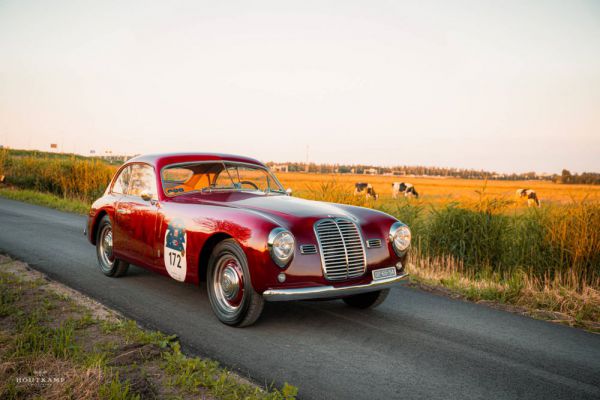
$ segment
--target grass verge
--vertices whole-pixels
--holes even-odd
[[[411,275],[411,284],[424,290],[488,305],[497,308],[526,315],[532,317],[583,329],[595,333],[600,333],[600,289],[586,285],[582,288],[574,289],[560,277],[553,279],[536,279],[524,271],[519,271],[508,274],[499,274],[489,270],[482,270],[475,273],[467,271],[462,264],[449,256],[432,258],[413,256],[407,270]]]
[[[10,187],[0,187],[0,196],[10,199],[47,207],[63,211],[84,215],[88,213],[90,208],[90,204],[84,201],[60,197],[56,195],[27,189],[21,189]]]
[[[468,265],[451,255],[429,256],[418,250],[421,255],[413,257],[410,270],[412,282],[423,289],[460,297],[471,301],[488,303],[492,306],[600,333],[600,290],[596,279],[590,279],[594,284],[588,284],[583,273],[574,273],[575,269],[549,276],[551,267],[536,272],[518,267],[497,272],[480,266],[485,262],[479,259]],[[559,245],[561,261],[574,258],[568,254],[587,254],[585,263],[595,265],[598,244],[596,231],[598,204],[582,204],[576,207],[580,212],[590,210],[591,219],[585,212],[570,225],[591,228],[574,235],[573,246]],[[436,230],[429,235],[437,240],[459,237],[462,241],[445,244],[452,249],[467,249],[473,247],[472,252],[476,254],[486,254],[485,248],[477,248],[479,242],[487,243],[488,253],[501,254],[499,241],[488,233],[493,216],[484,212],[475,222],[463,221],[459,225],[466,227],[485,225],[486,230],[464,237],[455,233]],[[64,211],[86,214],[90,206],[84,201],[62,198],[55,195],[30,190],[11,188],[0,188],[0,196],[44,206]],[[521,233],[528,240],[522,244],[520,252],[522,257],[530,262],[537,255],[538,264],[549,258],[546,253],[550,251],[544,248],[545,238],[534,235],[539,227],[534,222],[540,213],[535,209],[517,217],[533,225]],[[410,225],[417,242],[416,247],[423,241],[426,220],[423,216],[423,209],[406,203],[400,203],[396,210],[382,210],[391,213]],[[310,188],[317,200],[336,201],[348,203],[357,202],[364,206],[373,205],[364,203],[364,198],[357,198],[342,191],[333,183],[322,183],[319,187]],[[437,216],[445,222],[434,224],[446,227],[456,225],[456,221],[449,224],[443,211]],[[551,231],[570,232],[566,223]],[[514,251],[519,246],[505,244],[504,252]],[[450,215],[456,217],[455,208],[449,208]],[[581,250],[581,243],[585,244],[587,250]],[[332,198],[331,193],[338,193],[338,197]],[[567,240],[563,238],[554,239],[563,242]],[[580,221],[587,220],[587,225]]]
[[[298,389],[287,384],[280,389],[272,387],[262,388],[221,367],[217,362],[183,355],[176,337],[142,329],[133,321],[124,318],[69,288],[42,278],[42,274],[31,270],[24,264],[0,255],[0,364],[0,399],[40,398],[49,399],[77,398],[82,399],[148,399],[159,398],[188,399],[294,399]]]

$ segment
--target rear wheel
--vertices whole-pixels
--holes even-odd
[[[239,244],[234,239],[228,239],[219,243],[214,249],[209,260],[207,275],[207,285],[209,298],[213,311],[220,321],[228,325],[242,327],[253,324],[259,317],[265,304],[262,296],[255,292],[251,283],[247,260],[243,251]]]
[[[99,267],[105,275],[113,277],[118,277],[126,274],[129,266],[129,264],[121,260],[115,258],[113,252],[113,234],[112,225],[109,217],[106,214],[101,220],[98,227],[96,241],[96,249]]]
[[[346,297],[342,299],[346,304],[352,307],[365,309],[366,308],[374,308],[380,305],[387,297],[391,289],[385,289],[378,291],[370,292]]]

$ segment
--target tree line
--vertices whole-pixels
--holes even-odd
[[[600,173],[584,172],[580,174],[574,173],[576,174],[571,173],[569,170],[563,169],[561,175],[556,175],[554,181],[559,183],[568,184],[600,184]]]
[[[406,166],[382,167],[364,164],[325,164],[294,162],[283,163],[267,162],[268,166],[277,171],[300,172],[331,174],[337,173],[342,174],[367,174],[404,176],[409,175],[419,176],[450,177],[468,179],[511,180],[545,180],[568,184],[600,184],[600,173],[585,172],[580,174],[572,174],[566,169],[560,174],[539,174],[535,172],[515,173],[499,173],[491,171],[470,169],[423,166]]]

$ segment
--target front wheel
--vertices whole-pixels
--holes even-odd
[[[243,251],[239,244],[234,239],[228,239],[219,243],[214,249],[209,260],[207,275],[207,286],[210,303],[213,311],[220,321],[228,325],[242,327],[253,324],[259,317],[262,312],[264,301],[261,295],[255,292],[251,283],[247,260]]]
[[[366,308],[374,308],[380,305],[387,297],[391,289],[382,290],[349,296],[342,299],[346,304],[352,307],[365,309]]]
[[[129,266],[129,264],[121,260],[115,258],[113,252],[113,234],[112,225],[109,217],[106,214],[101,220],[98,227],[96,241],[96,249],[99,267],[104,274],[113,277],[118,277],[126,274]]]

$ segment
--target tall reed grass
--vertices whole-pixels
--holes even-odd
[[[74,156],[66,157],[51,157],[43,155],[16,155],[3,148],[0,152],[0,176],[5,174],[5,180],[7,184],[23,189],[29,189],[54,194],[62,197],[91,202],[102,194],[115,171],[115,167],[109,165],[99,160],[89,160]]]
[[[370,205],[394,216],[409,225],[413,233],[413,249],[420,259],[446,260],[462,274],[475,278],[495,276],[502,280],[526,276],[543,285],[553,282],[579,291],[588,286],[600,288],[600,202],[580,200],[565,204],[545,204],[543,208],[517,209],[512,202],[487,195],[484,188],[480,192],[477,201],[451,202],[442,207],[432,207],[421,202],[403,198],[393,203],[369,204],[362,196],[354,197],[349,187],[330,181],[311,188],[309,197],[314,199],[358,205]]]
[[[568,204],[544,204],[542,208],[523,209],[514,207],[512,202],[487,194],[484,186],[476,198],[434,207],[426,203],[403,198],[396,201],[375,201],[352,195],[355,188],[348,182],[324,180],[307,186],[306,190],[294,194],[310,199],[378,208],[396,217],[409,225],[413,233],[413,246],[416,254],[423,259],[443,258],[457,263],[461,273],[473,277],[494,275],[499,277],[526,276],[543,285],[554,282],[580,291],[588,285],[600,289],[600,202],[584,199],[574,200]],[[0,175],[6,175],[6,182],[12,186],[55,194],[64,198],[91,202],[103,192],[116,168],[99,160],[90,160],[77,157],[47,157],[42,154],[15,153],[8,150],[0,150]]]

